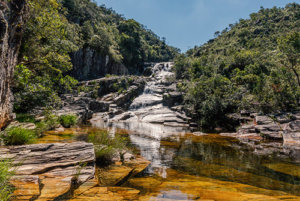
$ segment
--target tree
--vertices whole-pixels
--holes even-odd
[[[15,95],[15,112],[25,112],[35,106],[44,106],[48,103],[53,103],[58,100],[59,100],[57,94],[65,92],[70,89],[72,85],[76,84],[76,80],[65,74],[72,68],[72,65],[69,53],[77,50],[78,33],[75,26],[71,25],[67,20],[60,12],[62,9],[61,5],[58,0],[30,0],[29,2],[30,16],[25,30],[19,57],[20,57],[20,64],[17,66],[14,78],[15,78],[13,91]]]
[[[293,32],[289,34],[287,34],[287,35],[280,38],[279,37],[278,44],[279,49],[281,52],[282,57],[283,55],[284,60],[282,61],[283,65],[292,71],[296,77],[299,88],[300,86],[300,76],[299,78],[300,70],[300,33],[298,32]]]

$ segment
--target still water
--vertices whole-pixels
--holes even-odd
[[[253,200],[300,200],[300,166],[292,159],[288,157],[283,157],[274,152],[267,151],[265,155],[263,152],[256,153],[253,149],[234,138],[221,136],[217,134],[201,134],[195,135],[190,133],[187,129],[172,127],[167,127],[154,124],[136,123],[118,123],[104,124],[98,122],[92,127],[104,128],[109,130],[112,135],[120,134],[128,138],[129,142],[129,146],[134,148],[135,152],[151,162],[147,169],[138,175],[127,180],[121,187],[128,187],[140,190],[137,200]],[[46,135],[41,142],[73,141],[73,131],[69,135],[66,131],[64,135],[52,134]]]

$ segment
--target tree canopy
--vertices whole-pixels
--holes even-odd
[[[261,8],[260,12],[251,14],[249,19],[240,19],[238,23],[232,24],[227,28],[220,32],[215,33],[215,38],[200,46],[196,46],[192,49],[188,50],[186,54],[177,58],[175,68],[176,74],[178,79],[183,79],[181,86],[182,90],[186,92],[185,103],[187,110],[191,111],[200,122],[202,124],[209,127],[213,127],[226,122],[226,116],[231,113],[237,112],[244,109],[255,112],[265,112],[288,111],[299,109],[300,92],[299,77],[300,70],[299,65],[299,58],[300,10],[300,4],[292,3],[283,8],[279,8],[275,7],[270,9]]]
[[[50,105],[54,106],[59,104],[59,94],[70,92],[73,86],[77,84],[77,80],[68,75],[73,66],[70,58],[70,54],[75,52],[82,48],[90,48],[104,55],[108,55],[112,58],[114,62],[123,63],[133,73],[141,72],[144,62],[155,61],[165,61],[173,59],[178,53],[178,49],[169,46],[155,34],[136,21],[131,19],[126,19],[111,9],[108,9],[104,6],[99,6],[90,0],[29,0],[30,12],[30,17],[26,27],[19,58],[19,64],[16,68],[15,75],[14,89],[15,99],[15,110],[20,112],[27,111],[36,106],[45,106]]]

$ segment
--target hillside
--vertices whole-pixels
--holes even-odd
[[[216,38],[212,39],[202,46],[197,46],[187,51],[186,55],[183,55],[177,59],[175,71],[178,79],[184,79],[178,86],[186,93],[185,100],[186,109],[198,119],[201,125],[211,127],[226,124],[227,114],[245,110],[253,112],[262,112],[291,111],[299,109],[300,91],[300,84],[299,80],[300,68],[299,64],[300,52],[300,4],[289,4],[284,8],[261,9],[258,13],[250,14],[250,19],[240,19],[238,23],[232,24],[227,28],[221,32],[215,32]]]
[[[40,1],[34,0],[29,0],[29,6],[30,14],[28,22],[26,26],[19,57],[19,64],[16,68],[15,73],[15,78],[13,91],[15,95],[15,110],[18,112],[24,112],[29,110],[36,106],[56,106],[60,101],[59,94],[64,93],[71,92],[73,86],[77,85],[77,80],[85,80],[98,78],[110,74],[142,74],[144,62],[166,61],[171,60],[179,53],[178,49],[167,45],[165,39],[162,39],[139,23],[132,19],[126,19],[122,16],[111,9],[108,9],[104,6],[98,6],[90,0],[54,0],[50,1],[44,0]]]

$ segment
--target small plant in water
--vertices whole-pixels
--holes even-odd
[[[12,199],[14,189],[12,185],[9,182],[10,178],[14,175],[14,171],[10,170],[12,169],[12,165],[10,161],[2,160],[0,160],[0,200],[3,201],[7,201]]]
[[[81,174],[82,169],[86,167],[87,165],[87,163],[80,162],[76,168],[76,171],[73,178],[72,177],[72,182],[74,185],[78,185],[79,183],[79,177]]]
[[[27,129],[20,127],[10,127],[5,130],[1,136],[2,139],[5,145],[21,145],[33,143],[36,139],[37,138],[36,133],[34,130]]]
[[[78,117],[75,115],[70,114],[68,115],[64,115],[60,116],[59,120],[60,120],[61,125],[66,128],[70,128],[72,126],[76,125],[78,121]]]
[[[47,113],[49,114],[46,114],[44,120],[40,121],[41,122],[36,123],[36,129],[35,129],[37,136],[41,136],[43,132],[54,129],[55,128],[59,125],[59,117],[51,113]]]
[[[105,164],[110,163],[115,154],[117,154],[120,150],[124,150],[126,147],[126,143],[125,139],[117,135],[113,137],[109,135],[108,131],[104,130],[100,130],[98,131],[94,131],[90,133],[89,132],[88,141],[94,144],[95,145],[95,149],[96,159],[98,164]]]

